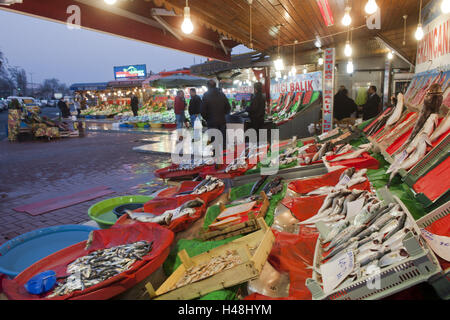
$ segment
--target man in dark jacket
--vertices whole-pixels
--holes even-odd
[[[194,127],[194,125],[195,121],[200,114],[201,112],[201,106],[202,102],[201,98],[197,95],[196,94],[196,90],[197,89],[194,88],[190,89],[190,93],[191,99],[190,99],[188,111],[189,111],[190,117],[191,126]]]
[[[342,120],[342,119],[350,117],[352,113],[353,113],[357,110],[357,106],[354,101],[350,98],[348,96],[348,90],[344,88],[337,93],[334,98],[334,115],[332,116],[338,120]]]
[[[131,98],[131,107],[133,114],[135,117],[138,116],[138,106],[139,102],[137,96],[133,94]]]
[[[66,103],[63,98],[61,98],[58,103],[58,108],[60,109],[62,118],[68,118],[70,116],[70,112],[68,107]]]
[[[264,126],[265,108],[265,101],[264,97],[262,93],[262,83],[257,81],[254,85],[254,94],[252,97],[250,105],[247,109],[251,122],[251,127],[256,130],[260,129]]]
[[[229,102],[224,93],[217,88],[214,80],[209,80],[207,84],[208,90],[204,95],[201,107],[201,115],[206,121],[209,129],[219,129],[222,133],[223,139],[223,143],[222,147],[225,148],[226,146],[226,114],[230,113],[231,109]]]
[[[379,107],[381,102],[381,98],[376,94],[377,89],[376,86],[370,86],[368,92],[368,97],[369,97],[367,102],[363,107],[363,121],[370,119],[378,115],[379,111]]]

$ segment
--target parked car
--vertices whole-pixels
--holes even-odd
[[[12,96],[8,97],[9,102],[10,101],[14,99],[17,99],[21,105],[23,105],[28,111],[36,113],[40,113],[41,112],[40,107],[36,102],[34,98],[30,97],[23,97],[15,96]]]
[[[8,108],[8,102],[5,100],[0,100],[0,112],[3,111],[7,110]]]

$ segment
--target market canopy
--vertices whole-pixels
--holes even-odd
[[[195,87],[206,86],[208,78],[198,77],[189,75],[181,74],[178,74],[166,77],[150,82],[153,87],[175,88],[184,87]]]

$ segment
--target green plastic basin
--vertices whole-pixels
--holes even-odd
[[[139,196],[125,196],[108,199],[97,203],[93,205],[89,208],[88,213],[89,217],[93,220],[103,229],[109,228],[114,225],[118,218],[114,213],[113,209],[119,206],[124,204],[135,203],[145,203],[153,199],[153,197],[147,196]]]

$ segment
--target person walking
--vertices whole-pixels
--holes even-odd
[[[190,94],[191,98],[189,104],[189,109],[188,109],[190,116],[190,120],[191,126],[193,129],[195,122],[195,121],[199,116],[201,112],[201,108],[202,100],[196,93],[196,89],[195,88],[191,88],[190,90]]]
[[[248,113],[251,121],[250,125],[252,129],[256,130],[257,138],[257,142],[259,142],[259,130],[263,128],[265,115],[266,103],[262,90],[263,89],[261,81],[254,84],[254,94],[250,102],[250,106],[246,110]]]
[[[178,132],[179,138],[178,138],[180,141],[183,140],[183,136],[180,134],[181,129],[183,129],[183,126],[185,122],[185,114],[186,102],[184,97],[184,93],[182,90],[178,90],[175,99],[174,106],[174,110],[176,118],[176,127]]]
[[[77,117],[79,117],[81,112],[81,103],[80,105],[81,99],[81,95],[77,93],[74,99],[74,106],[77,112]]]
[[[381,98],[376,94],[377,90],[376,86],[370,86],[368,90],[368,98],[367,102],[363,107],[363,121],[370,119],[376,116],[379,112],[379,107],[381,102]]]
[[[224,93],[217,88],[215,80],[209,80],[207,84],[208,91],[204,94],[202,103],[201,108],[201,113],[202,117],[206,120],[208,129],[215,129],[219,130],[222,134],[222,149],[226,149],[226,115],[230,113],[231,109],[229,102]]]
[[[339,121],[345,118],[348,118],[357,110],[357,106],[353,99],[349,98],[348,95],[348,90],[344,88],[337,93],[334,98],[334,112],[333,117]]]
[[[133,114],[135,117],[138,116],[138,109],[139,101],[136,95],[134,94],[132,94],[131,99],[131,107]]]

